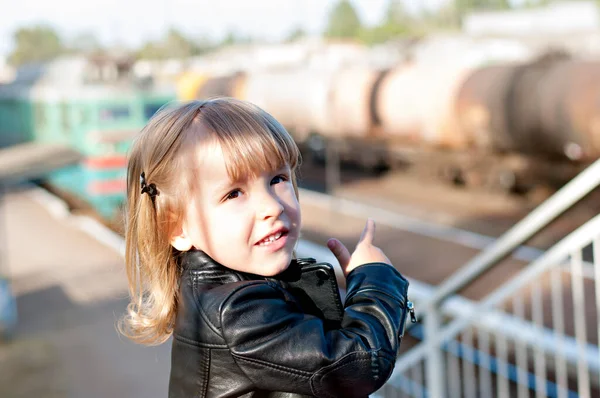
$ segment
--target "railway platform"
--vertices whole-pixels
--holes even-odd
[[[39,189],[22,188],[8,192],[3,201],[0,211],[4,216],[6,249],[3,253],[18,311],[18,322],[13,338],[0,344],[0,396],[5,397],[162,397],[167,395],[168,371],[170,364],[170,348],[167,344],[157,347],[144,347],[136,345],[119,336],[115,328],[115,322],[124,311],[127,302],[126,281],[122,257],[117,250],[82,230],[89,219],[70,216],[63,204]]]

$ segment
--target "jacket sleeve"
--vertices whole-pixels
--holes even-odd
[[[323,397],[366,397],[381,387],[389,377],[393,370],[406,317],[405,307],[408,282],[392,267],[385,264],[374,263],[363,265],[352,271],[347,278],[347,292],[344,315],[340,329],[326,331],[320,318],[303,313],[294,299],[276,283],[266,282],[255,282],[247,284],[232,292],[221,308],[222,333],[237,364],[258,389],[277,391],[286,391]]]

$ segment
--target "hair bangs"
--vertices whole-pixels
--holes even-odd
[[[221,147],[225,157],[227,171],[231,179],[235,181],[244,179],[249,176],[256,176],[265,170],[272,171],[287,166],[294,172],[299,163],[300,155],[298,148],[283,126],[270,115],[259,108],[250,104],[227,99],[229,107],[219,107],[215,115],[211,106],[205,106],[202,110],[202,122],[209,130]],[[210,105],[215,102],[220,100],[213,100]]]

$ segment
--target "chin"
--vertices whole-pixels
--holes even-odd
[[[291,261],[291,255],[287,262],[286,261],[276,264],[274,264],[266,269],[265,268],[263,273],[262,271],[262,276],[271,277],[276,275],[284,271],[288,268]]]

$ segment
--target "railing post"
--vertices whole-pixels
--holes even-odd
[[[427,347],[426,376],[426,388],[428,392],[428,396],[434,398],[442,398],[444,389],[444,365],[442,352],[440,344],[437,340],[440,329],[440,315],[438,303],[432,303],[427,309],[424,325],[425,327],[425,343]]]

